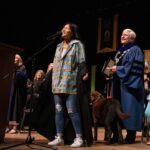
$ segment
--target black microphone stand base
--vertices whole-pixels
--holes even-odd
[[[43,145],[42,143],[34,143],[32,142],[36,139],[33,137],[30,136],[32,135],[28,135],[28,136],[25,142],[16,144],[2,148],[0,148],[2,150],[12,149],[12,148],[20,146],[25,145],[30,148],[33,149],[35,149],[30,145],[36,145],[41,147],[45,147],[45,148],[53,150],[57,150],[58,149],[54,146]]]

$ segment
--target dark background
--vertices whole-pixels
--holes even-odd
[[[103,78],[100,72],[104,62],[113,53],[96,54],[97,48],[98,26],[98,18],[100,17],[118,14],[119,15],[118,28],[118,45],[119,47],[120,37],[121,31],[125,28],[132,28],[137,34],[137,42],[139,46],[143,49],[150,49],[150,25],[149,21],[150,15],[148,2],[139,0],[98,0],[100,1],[92,0],[85,1],[79,0],[74,1],[54,0],[35,0],[37,1],[29,0],[6,0],[0,2],[0,42],[2,42],[16,46],[25,49],[21,54],[24,61],[31,57],[31,56],[45,47],[50,41],[47,41],[46,38],[60,30],[66,21],[71,21],[78,24],[79,26],[83,41],[85,45],[86,54],[89,71],[92,65],[97,65],[97,85],[103,85]],[[55,52],[55,47],[58,42],[57,38],[52,44],[36,57],[36,61],[34,66],[34,70],[41,68],[46,70],[48,63],[52,62],[53,57]],[[28,61],[26,64],[29,76],[31,76],[31,71],[32,61]]]

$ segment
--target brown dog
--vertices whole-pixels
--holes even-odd
[[[120,108],[120,104],[118,100],[114,99],[107,99],[100,93],[96,91],[95,91],[91,93],[91,100],[92,108],[92,112],[94,127],[94,140],[97,141],[97,129],[98,125],[103,125],[105,129],[105,136],[106,144],[111,144],[115,142],[120,143],[118,144],[123,144],[122,128],[121,121],[129,117],[129,114],[124,114],[126,113],[121,112]],[[112,140],[112,133],[115,134],[116,134],[114,131],[116,131],[117,129],[117,138]]]

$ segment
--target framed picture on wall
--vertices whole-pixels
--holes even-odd
[[[117,47],[117,42],[118,20],[118,15],[113,15],[115,16],[110,16],[100,17],[98,21],[98,38],[97,49],[97,53],[102,53],[115,51]]]

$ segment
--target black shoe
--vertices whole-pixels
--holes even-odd
[[[127,130],[127,135],[124,141],[124,144],[131,144],[135,143],[136,135],[136,131],[132,130]]]
[[[147,126],[144,126],[142,133],[142,135],[143,137],[147,137]]]
[[[135,140],[129,140],[125,139],[124,142],[124,144],[134,144],[135,142]]]
[[[0,145],[4,144],[4,140],[2,139],[0,139]]]

